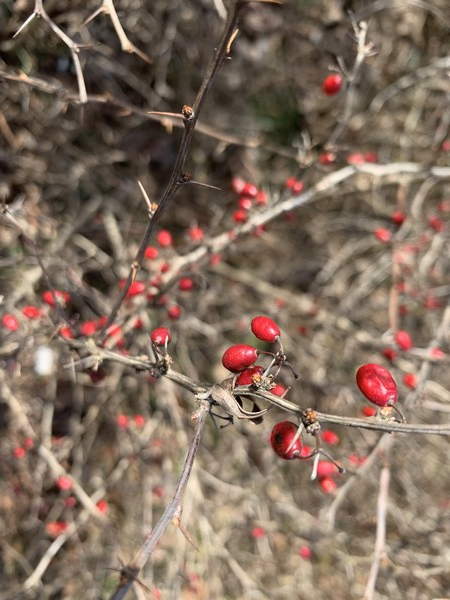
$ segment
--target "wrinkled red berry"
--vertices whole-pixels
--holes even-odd
[[[279,328],[276,324],[271,318],[264,316],[258,316],[253,318],[251,324],[251,329],[254,335],[259,339],[263,341],[269,342],[273,342],[282,335]]]
[[[298,458],[301,456],[302,444],[300,436],[294,441],[296,435],[299,427],[294,423],[290,421],[284,421],[279,423],[278,423],[273,427],[270,438],[270,441],[272,448],[277,455],[284,459],[288,460]]]
[[[396,403],[398,398],[398,392],[396,384],[390,373],[383,367],[377,364],[369,363],[362,366],[357,370],[356,377],[357,384],[360,390],[368,400],[378,406],[383,407],[387,405],[391,405]]]
[[[69,302],[70,298],[70,294],[67,292],[59,290],[54,290],[54,294],[50,290],[46,290],[42,295],[42,299],[44,303],[48,304],[49,306],[54,307],[55,303],[54,295],[55,295],[56,299],[60,305],[65,306]]]
[[[242,344],[237,344],[228,348],[224,353],[222,357],[222,363],[225,368],[232,372],[238,373],[250,367],[258,359],[258,351],[253,346]]]

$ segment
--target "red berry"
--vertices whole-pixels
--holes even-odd
[[[392,233],[387,229],[383,228],[379,228],[374,231],[374,233],[375,237],[380,241],[384,243],[385,243],[389,242],[392,238]]]
[[[242,344],[237,344],[228,348],[224,353],[222,357],[222,363],[225,368],[232,372],[237,373],[243,371],[255,363],[258,357],[258,351],[253,346]]]
[[[95,334],[97,330],[97,323],[94,321],[85,321],[85,322],[81,324],[80,329],[81,334],[85,336],[91,336]]]
[[[59,332],[58,332],[60,336],[66,339],[73,339],[75,336],[74,332],[71,327],[66,326],[62,326],[61,328],[60,326]]]
[[[192,226],[189,230],[188,234],[189,234],[190,239],[194,242],[201,242],[204,236],[204,232],[203,231],[200,227],[196,226]]]
[[[235,194],[241,194],[246,184],[245,180],[239,177],[234,177],[231,182],[231,186],[232,190]]]
[[[17,447],[15,447],[12,452],[13,456],[17,459],[21,459],[25,457],[26,453],[26,451],[23,447],[19,446]]]
[[[357,370],[356,377],[357,384],[360,390],[367,399],[378,406],[383,406],[395,404],[398,398],[398,393],[396,384],[390,373],[383,367],[377,364],[369,363],[362,366]]]
[[[273,427],[270,438],[270,441],[272,448],[277,455],[284,459],[288,460],[298,458],[301,456],[302,444],[300,436],[293,442],[298,430],[298,426],[294,423],[290,421],[284,421],[279,423],[278,423]]]
[[[245,223],[247,220],[248,216],[246,211],[242,209],[237,209],[233,214],[233,218],[234,222],[239,223]]]
[[[108,512],[109,508],[108,502],[105,500],[99,500],[96,505],[100,512],[104,513],[104,514]]]
[[[259,205],[266,205],[268,202],[268,197],[266,192],[262,190],[259,190],[256,197],[256,203]]]
[[[395,341],[400,348],[404,350],[410,350],[413,346],[412,340],[411,337],[408,332],[407,332],[403,330],[399,330],[395,335],[394,337]]]
[[[194,287],[194,281],[189,277],[184,277],[179,280],[179,289],[182,291],[191,291]]]
[[[312,555],[312,552],[309,546],[301,546],[298,551],[298,553],[302,559],[308,560],[311,559]]]
[[[241,209],[248,211],[252,208],[252,201],[250,198],[245,196],[241,196],[238,201],[238,207]]]
[[[283,397],[286,392],[286,387],[278,383],[277,383],[274,387],[270,389],[270,392],[275,395],[281,397]]]
[[[56,299],[60,305],[64,307],[68,303],[70,299],[70,294],[64,291],[59,290],[55,290],[53,295],[51,291],[47,289],[42,295],[42,301],[52,307],[55,307],[55,303],[54,294],[56,297]]]
[[[392,213],[391,218],[392,222],[398,227],[402,225],[406,219],[406,214],[400,211],[394,211],[396,212]]]
[[[335,445],[339,443],[339,437],[337,433],[331,430],[323,430],[321,435],[322,439],[323,442],[331,445]]]
[[[17,319],[14,315],[7,313],[9,314],[5,314],[2,318],[2,323],[5,329],[9,330],[10,331],[16,331],[19,327],[19,323]]]
[[[430,355],[435,359],[441,360],[442,359],[446,356],[445,355],[444,351],[439,348],[433,347],[435,348],[430,348]]]
[[[144,427],[146,420],[145,422],[145,417],[141,414],[136,414],[134,415],[133,416],[133,421],[135,426],[139,428],[140,428]]]
[[[328,165],[334,163],[336,159],[336,154],[332,152],[325,152],[319,155],[319,162],[323,165]]]
[[[163,229],[159,231],[156,237],[158,243],[163,247],[167,247],[171,245],[173,240],[171,235],[169,231]]]
[[[145,250],[144,255],[145,258],[150,259],[154,259],[158,257],[159,251],[156,247],[152,246],[148,246]]]
[[[264,316],[258,316],[253,318],[251,324],[251,329],[254,335],[259,339],[263,341],[269,342],[273,342],[282,335],[279,328],[273,320],[268,317]]]
[[[333,476],[337,474],[337,468],[334,463],[330,461],[320,460],[317,465],[317,479],[321,479]]]
[[[372,417],[376,415],[377,414],[377,410],[375,408],[368,406],[364,406],[361,411],[364,416],[368,417]]]
[[[322,89],[326,95],[335,95],[341,90],[343,78],[340,74],[332,74],[325,78],[322,84]]]
[[[292,194],[295,196],[300,194],[304,187],[304,185],[302,181],[297,180],[292,187]]]
[[[438,233],[443,231],[444,229],[444,223],[441,218],[435,215],[429,217],[428,221],[430,226]]]
[[[245,183],[245,184],[241,192],[241,196],[246,196],[250,198],[256,198],[256,197],[258,193],[258,188],[253,184],[249,183]]]
[[[173,305],[168,308],[167,313],[168,317],[173,321],[177,320],[180,318],[181,314],[181,307],[177,305]]]
[[[158,327],[151,332],[150,338],[152,343],[156,346],[162,346],[171,341],[171,335],[169,329],[164,327]]]
[[[356,152],[355,153],[351,153],[347,156],[347,160],[348,164],[358,165],[359,164],[365,164],[365,160],[364,156],[360,153]]]
[[[69,477],[65,476],[61,476],[57,478],[56,483],[57,486],[60,490],[65,491],[72,489],[73,485],[72,481]]]
[[[382,354],[384,355],[387,360],[391,361],[391,362],[395,360],[397,356],[397,352],[392,348],[386,348],[382,350]]]
[[[36,319],[42,316],[42,310],[32,305],[29,305],[22,308],[22,312],[24,316],[30,319]]]
[[[412,373],[406,373],[403,378],[403,381],[405,385],[411,389],[416,389],[418,382],[416,375]]]
[[[290,177],[286,180],[285,185],[286,189],[291,190],[296,182],[297,181],[295,177]]]
[[[266,532],[264,528],[260,527],[254,527],[251,532],[251,534],[252,538],[257,539],[258,539],[262,538],[266,536]]]
[[[129,421],[128,417],[124,414],[119,414],[116,418],[116,422],[118,427],[123,430],[127,429],[129,425]]]
[[[250,385],[254,383],[260,379],[264,371],[263,367],[259,366],[253,366],[246,369],[240,373],[236,380],[236,385],[239,386]]]
[[[144,283],[140,281],[133,281],[130,285],[128,292],[127,291],[127,296],[130,297],[136,296],[143,293],[145,291],[146,287],[145,283]],[[121,280],[120,284],[120,288],[123,289],[124,288],[126,284],[126,280]]]
[[[46,524],[45,529],[47,534],[54,538],[56,538],[65,531],[68,527],[68,523],[64,521],[51,521]]]
[[[336,482],[330,477],[325,477],[319,480],[319,484],[322,489],[325,493],[330,494],[334,493],[338,487]]]

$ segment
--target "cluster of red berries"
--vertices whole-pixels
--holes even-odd
[[[255,185],[246,181],[239,177],[233,177],[231,184],[232,191],[237,195],[237,208],[233,214],[233,219],[236,224],[245,223],[248,219],[249,213],[255,205],[266,205],[268,202],[268,198],[266,192],[260,189]]]

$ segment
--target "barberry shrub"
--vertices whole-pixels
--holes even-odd
[[[123,598],[137,592],[154,598],[329,597],[447,597],[449,585],[441,551],[448,538],[448,355],[450,152],[446,86],[450,48],[447,0],[390,6],[356,0],[348,13],[340,3],[262,2],[106,1],[95,6],[36,0],[35,4],[7,2],[0,8],[0,139],[1,201],[0,379],[2,550],[2,598]]]

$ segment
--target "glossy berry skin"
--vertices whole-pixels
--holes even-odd
[[[252,320],[251,325],[251,329],[254,335],[260,340],[268,342],[273,342],[282,335],[279,328],[273,320],[268,317],[264,316],[257,316]]]
[[[289,460],[301,457],[302,445],[300,437],[297,438],[293,444],[293,441],[298,430],[298,425],[290,421],[285,421],[278,423],[273,427],[270,438],[270,441],[272,448],[277,455],[284,459]]]
[[[258,359],[258,351],[253,346],[242,344],[237,344],[228,348],[224,353],[222,357],[222,363],[225,368],[232,372],[237,373],[243,371],[252,365]]]
[[[150,338],[152,343],[156,346],[162,346],[171,341],[171,335],[169,329],[164,327],[158,327],[151,332]]]
[[[341,89],[342,85],[342,76],[338,74],[332,74],[325,78],[322,84],[322,88],[323,92],[327,95],[334,95],[338,93]]]
[[[235,384],[238,386],[251,385],[261,377],[264,371],[263,366],[253,366],[246,369],[240,373],[236,379]]]
[[[374,404],[381,407],[396,404],[398,397],[398,392],[396,384],[390,373],[383,367],[377,364],[369,363],[362,366],[357,370],[356,377],[357,384],[360,390],[367,399]]]

